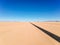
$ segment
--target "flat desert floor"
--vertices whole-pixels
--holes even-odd
[[[39,28],[34,27],[31,23],[27,22],[0,22],[0,45],[60,45],[60,42],[58,42],[43,32],[38,29]],[[60,36],[60,22],[31,22],[33,23],[40,27],[42,27],[42,28],[47,30],[48,31],[53,33],[59,36]]]

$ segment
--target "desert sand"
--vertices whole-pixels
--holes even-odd
[[[60,45],[60,43],[50,37],[38,29],[28,22],[0,22],[0,45]],[[59,23],[57,22],[32,22],[35,24],[53,33],[59,36],[60,36],[60,21]]]

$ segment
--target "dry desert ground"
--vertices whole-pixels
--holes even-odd
[[[57,41],[52,38],[43,32],[41,31],[30,23],[28,22],[0,22],[0,45],[60,45],[60,42]],[[53,33],[59,36],[60,36],[60,22],[31,22],[33,23],[40,27],[41,27],[47,30],[48,31]]]

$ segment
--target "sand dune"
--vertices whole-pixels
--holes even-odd
[[[28,22],[0,22],[0,45],[60,45],[60,43],[50,37],[38,29]],[[60,36],[60,32],[59,34],[60,30],[60,23],[54,23],[56,22],[52,23],[50,23],[44,22],[46,23],[42,23],[38,22],[40,23],[36,22],[32,22],[35,24],[45,29],[46,29],[51,32],[59,36]]]

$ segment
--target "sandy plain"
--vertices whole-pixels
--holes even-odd
[[[0,22],[0,45],[60,45],[60,43],[50,37],[38,29],[28,22]],[[53,33],[59,36],[60,36],[60,22],[32,22],[35,24]]]

